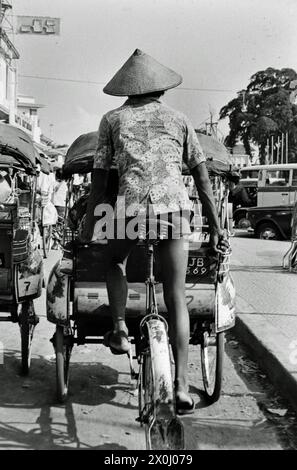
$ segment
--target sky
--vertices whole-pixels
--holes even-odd
[[[297,69],[297,0],[79,0],[12,0],[14,15],[48,16],[61,18],[61,34],[55,37],[14,35],[14,42],[21,56],[18,62],[18,93],[34,96],[37,102],[46,105],[40,112],[42,132],[61,144],[70,144],[78,135],[97,129],[102,115],[109,110],[122,105],[123,98],[106,96],[101,90],[137,47],[183,76],[183,82],[179,87],[167,92],[163,98],[165,103],[185,113],[197,129],[212,114],[217,118],[221,107],[236,96],[236,92],[246,87],[253,74],[268,67]],[[219,124],[220,132],[225,135],[228,131],[228,121]],[[49,77],[59,80],[28,78],[21,75]],[[81,80],[81,84],[60,80]]]

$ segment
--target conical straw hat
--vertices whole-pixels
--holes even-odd
[[[104,93],[116,96],[130,96],[150,93],[158,91],[163,91],[178,86],[182,81],[182,77],[172,70],[161,64],[147,54],[138,49],[131,56],[103,89]]]

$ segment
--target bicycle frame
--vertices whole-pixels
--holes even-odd
[[[158,315],[156,300],[155,285],[155,279],[153,271],[154,263],[154,248],[152,243],[148,243],[148,277],[146,281],[146,314],[154,314]]]
[[[168,328],[168,324],[164,317],[159,314],[156,299],[154,269],[154,243],[148,242],[147,246],[148,260],[148,270],[146,284],[146,314],[140,323],[141,343],[141,348],[139,356],[139,362],[140,364],[138,381],[140,400],[145,392],[144,387],[148,387],[144,375],[148,374],[146,367],[150,368],[149,372],[153,380],[152,391],[152,402],[148,405],[146,402],[140,412],[139,420],[141,425],[146,424],[148,427],[146,434],[148,448],[152,448],[151,433],[160,434],[163,445],[169,445],[167,440],[172,428],[179,429],[178,435],[183,439],[183,432],[182,427],[178,419],[176,418],[174,400],[174,391],[171,372],[171,363],[169,351]],[[143,403],[140,401],[140,409]]]

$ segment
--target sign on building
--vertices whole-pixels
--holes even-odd
[[[27,34],[48,35],[60,35],[60,18],[43,17],[35,16],[17,16],[17,27],[16,32],[19,34]]]

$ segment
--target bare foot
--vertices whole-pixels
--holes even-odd
[[[175,380],[175,391],[176,401],[178,401],[181,403],[183,403],[191,405],[193,402],[193,401],[188,392],[188,385],[185,384],[183,380],[183,384],[179,379]]]

